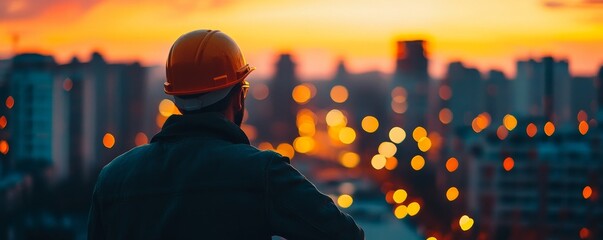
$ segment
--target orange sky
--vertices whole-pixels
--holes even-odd
[[[460,60],[483,71],[494,67],[514,75],[514,63],[517,58],[538,57],[548,54],[569,59],[573,74],[593,75],[603,61],[603,0],[379,0],[361,1],[339,0],[210,0],[206,1],[184,0],[85,0],[3,0],[0,4],[0,57],[8,57],[12,51],[11,42],[15,34],[19,35],[18,51],[40,51],[55,55],[58,61],[66,61],[74,54],[86,60],[92,50],[101,50],[109,60],[124,61],[139,59],[148,65],[163,64],[171,43],[181,34],[199,28],[220,29],[234,38],[240,45],[250,63],[258,67],[257,77],[265,77],[271,74],[276,54],[283,51],[293,52],[302,78],[330,77],[339,58],[345,58],[351,71],[358,72],[376,69],[387,72],[392,72],[395,40],[422,38],[428,39],[432,73],[437,77],[442,75],[448,62],[452,60]]]

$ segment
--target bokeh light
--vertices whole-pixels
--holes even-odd
[[[148,143],[148,138],[146,134],[142,132],[138,132],[135,137],[135,141],[134,141],[136,146],[138,146],[143,145]]]
[[[418,171],[422,169],[424,167],[425,163],[425,159],[420,155],[415,155],[411,160],[411,166],[414,170]]]
[[[583,228],[580,229],[579,234],[580,238],[583,239],[588,239],[590,236],[590,232],[588,228],[583,227]]]
[[[356,167],[359,163],[360,161],[360,157],[357,153],[353,152],[345,152],[341,154],[340,155],[339,160],[342,165],[347,168],[352,168]]]
[[[511,171],[513,168],[515,164],[514,159],[510,157],[508,157],[503,160],[503,168],[507,171]]]
[[[420,126],[417,126],[413,131],[412,135],[414,140],[418,143],[421,138],[427,137],[427,133],[426,129]]]
[[[449,124],[453,119],[453,114],[451,110],[447,108],[444,108],[439,111],[439,120],[444,124]]]
[[[406,137],[406,133],[405,130],[399,127],[394,127],[390,130],[389,135],[389,137],[391,141],[397,144],[402,142],[404,141]]]
[[[397,149],[396,145],[390,142],[382,142],[378,147],[378,151],[379,153],[387,158],[394,156],[397,151]]]
[[[9,151],[9,145],[7,141],[5,140],[0,140],[0,153],[4,154],[5,156]]]
[[[535,124],[533,123],[529,123],[526,128],[526,132],[529,137],[534,137],[537,133],[537,128]]]
[[[260,100],[260,101],[265,99],[269,97],[270,91],[269,87],[266,84],[262,83],[255,83],[254,82],[253,87],[250,88],[251,92],[251,94],[256,100]]]
[[[298,137],[294,140],[293,145],[295,150],[300,153],[307,153],[313,150],[315,146],[315,141],[312,137],[302,136],[303,137]]]
[[[550,121],[548,122],[544,125],[544,131],[547,136],[552,136],[555,131],[555,125],[551,122]]]
[[[577,115],[577,120],[578,122],[587,121],[588,119],[588,115],[584,110],[580,110]]]
[[[459,220],[459,225],[463,231],[468,231],[473,226],[474,222],[474,220],[468,216],[467,215],[463,215]]]
[[[294,101],[300,104],[304,104],[308,102],[311,99],[312,95],[310,87],[309,87],[305,84],[300,84],[295,87],[292,92],[292,97]]]
[[[583,189],[582,193],[584,198],[585,199],[589,199],[592,195],[593,192],[591,187],[589,186],[585,186]]]
[[[406,206],[404,205],[400,205],[396,207],[394,211],[394,214],[396,218],[401,219],[405,218],[408,214],[408,210]]]
[[[416,202],[412,202],[407,205],[408,216],[414,216],[418,214],[421,208],[420,204]]]
[[[63,85],[62,85],[64,90],[68,92],[73,88],[73,81],[69,78],[68,78],[63,81]]]
[[[328,112],[326,116],[326,121],[327,125],[332,127],[337,126],[343,126],[347,124],[346,122],[347,122],[346,118],[343,113],[340,110],[334,109]]]
[[[262,143],[258,144],[258,149],[263,150],[274,150],[274,148],[272,144],[268,142],[260,142]]]
[[[373,156],[371,160],[371,164],[374,169],[379,170],[384,168],[387,160],[385,156],[378,154],[377,154]]]
[[[589,124],[585,121],[581,121],[579,124],[579,130],[580,134],[585,135],[589,130]]]
[[[502,125],[497,128],[497,133],[496,131],[497,136],[500,140],[504,140],[508,135],[509,132],[507,128]]]
[[[103,137],[103,145],[107,148],[109,149],[113,147],[116,141],[114,136],[110,133],[106,133]]]
[[[12,96],[8,96],[5,102],[5,104],[8,109],[12,109],[15,103],[14,98]]]
[[[393,194],[393,198],[394,202],[400,204],[404,202],[407,198],[408,194],[407,193],[404,189],[397,189]]]
[[[7,118],[5,116],[1,116],[0,119],[0,129],[4,129],[7,125],[8,123]]]
[[[517,120],[513,115],[509,114],[508,114],[503,117],[503,124],[508,131],[512,131],[517,125]]]
[[[446,194],[446,198],[447,196],[448,201],[453,201],[457,199],[459,195],[459,190],[455,187],[451,187],[447,190]]]
[[[369,133],[373,133],[374,132],[378,129],[379,125],[379,121],[373,116],[367,116],[362,119],[361,124],[363,130]]]
[[[339,85],[337,85],[333,87],[330,92],[330,96],[333,101],[337,103],[344,103],[348,98],[348,91],[346,87]]]
[[[160,114],[165,117],[168,117],[174,114],[181,114],[172,100],[167,99],[163,99],[159,104],[158,109]]]
[[[353,204],[353,200],[352,196],[351,196],[347,194],[342,194],[344,195],[340,195],[337,199],[337,204],[342,208],[348,208]]]
[[[453,172],[456,171],[459,165],[458,160],[454,157],[450,157],[446,162],[446,168],[449,172]]]
[[[343,127],[339,132],[339,139],[342,143],[346,144],[350,144],[353,143],[356,138],[356,134],[355,130],[349,127]]]
[[[452,96],[452,91],[450,87],[446,85],[441,85],[438,92],[439,97],[443,100],[450,100]]]
[[[280,154],[291,159],[294,157],[295,153],[295,151],[292,145],[287,143],[280,143],[275,150]]]
[[[393,170],[397,167],[398,163],[398,161],[396,157],[388,157],[387,159],[386,157],[386,162],[385,169],[389,170]]]
[[[432,144],[431,139],[427,137],[422,137],[418,142],[418,147],[420,151],[425,152],[426,152],[431,148]]]

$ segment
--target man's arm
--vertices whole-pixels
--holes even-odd
[[[287,158],[281,157],[272,159],[268,166],[267,175],[268,216],[270,220],[270,226],[273,234],[287,238],[288,240],[307,239],[327,239],[364,240],[364,232],[354,221],[350,216],[342,212],[338,209],[330,198],[321,193],[300,173],[290,165]]]
[[[105,236],[100,215],[100,208],[98,200],[98,196],[99,182],[101,178],[99,177],[96,185],[94,190],[90,209],[88,219],[88,240],[101,240],[105,239]]]

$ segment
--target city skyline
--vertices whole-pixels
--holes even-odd
[[[570,71],[575,75],[593,75],[603,59],[597,52],[603,52],[603,21],[598,17],[603,9],[601,1],[467,1],[461,4],[433,1],[404,1],[358,2],[280,1],[264,0],[251,2],[235,1],[214,1],[199,3],[195,1],[181,1],[171,2],[151,1],[146,6],[137,2],[108,0],[83,2],[68,0],[39,3],[29,0],[6,1],[0,18],[0,57],[7,58],[12,53],[14,40],[19,40],[16,49],[20,52],[33,51],[56,55],[59,62],[67,62],[73,54],[84,59],[92,49],[101,50],[109,61],[131,61],[138,58],[146,65],[161,65],[166,57],[170,42],[181,33],[197,28],[221,29],[236,38],[251,63],[256,63],[258,76],[269,77],[273,71],[274,56],[281,51],[290,52],[296,56],[301,79],[323,78],[331,76],[339,58],[346,58],[351,72],[374,70],[393,73],[395,63],[390,60],[395,52],[395,39],[424,39],[429,42],[428,51],[432,60],[431,74],[437,77],[443,75],[448,62],[460,60],[483,71],[494,68],[502,70],[508,75],[513,75],[514,62],[519,59],[549,55],[571,61]]]

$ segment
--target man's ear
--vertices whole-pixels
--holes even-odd
[[[243,100],[244,101],[245,100],[243,94],[244,94],[243,91],[240,91],[238,95],[237,93],[232,100],[233,108],[236,110],[241,110],[243,108],[244,104]]]

